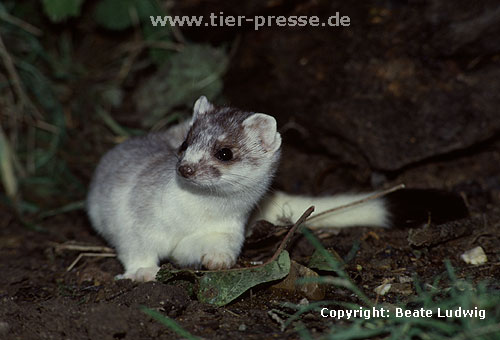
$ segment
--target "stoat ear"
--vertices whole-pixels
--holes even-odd
[[[249,137],[258,138],[263,148],[267,151],[273,153],[279,149],[281,145],[281,137],[277,129],[277,124],[275,118],[266,114],[260,113],[256,113],[246,118],[243,122],[243,126],[246,133]]]
[[[213,110],[213,106],[208,100],[205,96],[201,96],[195,103],[194,105],[192,121],[196,120],[199,115],[202,115],[209,111]]]

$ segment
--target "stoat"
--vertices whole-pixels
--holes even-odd
[[[246,224],[254,208],[261,202],[254,219],[263,219],[278,224],[285,218],[294,220],[313,203],[318,212],[362,198],[368,194],[343,195],[321,198],[294,196],[279,192],[263,197],[267,192],[277,168],[280,156],[281,138],[275,118],[267,114],[243,111],[227,107],[217,107],[202,96],[195,103],[191,120],[164,131],[130,139],[115,147],[103,156],[93,177],[87,199],[87,209],[92,225],[116,250],[125,272],[117,277],[141,281],[154,280],[161,259],[168,259],[180,266],[204,267],[211,270],[229,268],[234,265],[244,242]],[[358,225],[388,227],[391,223],[390,208],[383,197],[316,220],[317,226],[345,227]]]

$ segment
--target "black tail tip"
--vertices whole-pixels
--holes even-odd
[[[466,218],[469,214],[467,207],[462,197],[455,193],[447,191],[434,189],[404,189],[392,193],[386,196],[386,200],[391,217],[391,223],[393,227],[400,228],[412,227],[425,223],[430,222],[434,224],[441,224],[450,221]]]

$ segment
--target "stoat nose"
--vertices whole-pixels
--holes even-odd
[[[195,171],[193,166],[189,165],[181,165],[178,167],[178,171],[183,177],[188,178],[194,175]]]

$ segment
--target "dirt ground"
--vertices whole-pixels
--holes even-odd
[[[43,231],[32,231],[23,227],[9,211],[3,210],[0,237],[0,302],[0,337],[7,339],[169,339],[178,337],[174,332],[140,311],[143,306],[160,311],[175,320],[192,334],[209,339],[244,338],[252,339],[273,338],[299,338],[292,325],[283,331],[267,312],[278,309],[293,315],[293,311],[280,306],[282,302],[298,303],[304,298],[298,293],[274,289],[267,285],[254,289],[227,306],[218,308],[198,302],[180,287],[158,283],[135,283],[128,280],[114,281],[113,276],[121,272],[121,266],[115,258],[85,258],[70,271],[65,270],[78,255],[75,251],[56,251],[56,245],[74,241],[81,245],[105,246],[104,242],[92,230],[84,213],[73,213],[46,219]],[[496,208],[485,209],[481,206],[471,206],[471,210],[483,211],[452,226],[454,234],[427,241],[429,246],[415,247],[408,244],[409,230],[384,230],[369,228],[354,228],[323,238],[323,244],[333,247],[342,258],[348,254],[355,243],[360,245],[356,255],[347,265],[347,271],[356,284],[373,300],[378,299],[379,303],[406,301],[415,293],[411,284],[400,283],[387,295],[377,297],[373,289],[387,279],[397,283],[403,277],[410,278],[417,274],[422,282],[431,283],[444,272],[443,259],[450,259],[459,277],[471,278],[475,282],[487,280],[493,283],[493,288],[499,289],[500,268],[498,262],[500,209]],[[482,246],[490,260],[486,265],[469,266],[460,260],[460,254],[478,245]],[[315,311],[301,316],[301,320],[316,336],[327,330],[332,321],[326,321]],[[313,247],[299,237],[290,248],[293,257],[300,261],[312,253]],[[324,300],[352,301],[351,293],[330,287]],[[271,257],[273,248],[265,247],[259,252],[259,258]],[[255,250],[244,254],[255,259]]]
[[[194,29],[184,32],[189,39],[219,44],[240,39],[225,79],[225,101],[239,106],[273,114],[278,118],[284,139],[283,158],[274,187],[296,193],[318,194],[384,188],[401,183],[413,188],[434,188],[452,191],[463,196],[470,213],[470,218],[430,228],[440,232],[429,232],[425,224],[409,229],[381,229],[361,227],[340,231],[336,234],[318,234],[326,247],[331,247],[344,259],[358,246],[345,269],[353,280],[372,300],[382,303],[406,302],[415,294],[414,287],[403,280],[417,275],[421,282],[432,283],[438,276],[446,280],[444,260],[449,259],[459,277],[478,282],[488,280],[492,289],[500,289],[500,132],[488,112],[498,112],[499,82],[489,82],[494,92],[474,108],[483,108],[484,116],[469,116],[471,107],[457,104],[456,119],[413,121],[404,115],[402,123],[413,124],[410,129],[383,130],[388,121],[375,122],[382,132],[375,132],[352,112],[371,112],[365,117],[383,117],[389,110],[397,116],[400,109],[418,113],[417,108],[427,107],[422,114],[434,118],[434,109],[446,111],[466,93],[483,93],[485,85],[479,81],[498,68],[500,51],[481,36],[462,45],[456,39],[444,46],[441,37],[451,34],[438,15],[447,4],[437,1],[434,7],[423,9],[427,19],[396,1],[382,1],[372,7],[323,2],[278,1],[276,7],[267,1],[243,8],[248,13],[312,14],[338,10],[357,18],[359,25],[332,38],[329,32],[309,29],[286,31],[275,27],[261,31],[225,29],[205,34]],[[246,339],[299,338],[293,324],[285,329],[268,314],[272,309],[293,315],[293,310],[282,307],[281,302],[299,303],[305,297],[298,293],[275,289],[269,284],[256,287],[225,307],[214,307],[199,302],[180,287],[158,283],[135,283],[128,280],[116,281],[112,278],[123,270],[115,258],[84,257],[71,271],[66,270],[80,253],[58,247],[63,244],[107,246],[92,229],[84,212],[76,211],[45,218],[37,231],[24,226],[11,210],[0,204],[0,339],[178,339],[177,333],[143,313],[142,306],[157,310],[173,319],[193,335],[208,339]],[[87,183],[104,146],[99,145],[82,161],[71,164],[82,181]],[[300,320],[316,337],[326,331],[334,321],[324,319],[315,311],[301,316]],[[221,4],[217,2],[186,1],[174,8],[178,13],[209,12]],[[481,245],[489,260],[481,266],[468,265],[459,258],[462,252]],[[289,249],[294,259],[303,263],[314,249],[304,238],[297,237]],[[273,244],[244,250],[242,256],[248,259],[264,259],[271,256],[279,238]],[[359,302],[344,290],[328,288],[325,300]],[[386,280],[398,283],[388,295],[378,296],[373,290]],[[416,134],[418,148],[399,141],[414,131],[428,131],[427,135]],[[442,33],[433,36],[424,24],[431,18]],[[456,131],[452,137],[431,133],[447,123],[445,131]],[[462,8],[462,13],[447,9],[452,17],[467,21],[460,13],[479,14]],[[118,122],[130,122],[130,111],[114,115]],[[87,137],[83,132],[70,140],[78,154],[78,141]],[[325,124],[324,116],[338,118],[340,112],[345,119]],[[411,74],[392,69],[410,63]],[[470,129],[466,135],[455,123]],[[230,13],[236,9],[227,4],[224,10]]]

